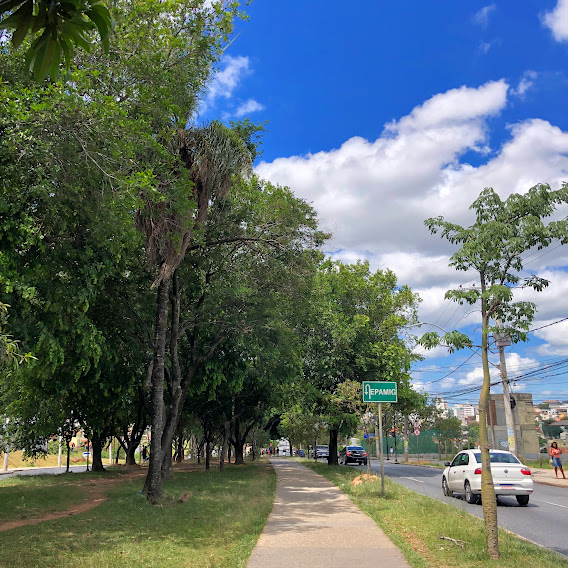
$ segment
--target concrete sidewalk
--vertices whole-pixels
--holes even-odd
[[[558,478],[555,477],[554,469],[548,469],[532,468],[531,466],[532,477],[534,482],[536,483],[558,487],[568,488],[568,479],[562,478],[562,474],[558,470]],[[564,474],[568,477],[567,467],[564,471]]]
[[[342,491],[315,472],[293,461],[275,458],[270,460],[277,474],[277,485],[274,506],[255,548],[247,564],[247,568],[341,568],[345,567],[370,568],[391,567],[410,568],[399,550],[369,516],[359,510]]]

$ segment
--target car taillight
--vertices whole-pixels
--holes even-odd
[[[530,476],[531,474],[531,473],[530,469],[526,468],[522,468],[521,470],[521,474]]]
[[[367,456],[368,455],[367,452],[364,452],[364,456]]]
[[[351,454],[352,453],[348,451],[347,453],[346,451],[346,455],[350,456]]]
[[[479,475],[481,475],[482,472],[482,468],[476,468],[474,472],[474,474]]]

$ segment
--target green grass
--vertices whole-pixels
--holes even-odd
[[[71,482],[63,483],[59,480],[55,480],[52,476],[26,477],[21,476],[0,481],[0,522],[32,518],[40,514],[50,513],[63,510],[82,499],[83,493],[80,489],[73,486]]]
[[[222,568],[244,567],[272,507],[275,488],[275,477],[272,468],[268,464],[229,466],[223,475],[216,470],[176,473],[175,480],[164,483],[165,497],[160,505],[152,507],[139,492],[143,479],[127,479],[112,487],[108,492],[110,499],[86,513],[0,533],[0,566],[5,567],[139,567],[168,566]],[[190,495],[186,502],[179,502],[180,495],[188,491]]]
[[[343,490],[359,508],[369,514],[402,551],[410,564],[415,568],[437,567],[468,568],[516,568],[523,566],[538,568],[568,567],[568,562],[558,555],[500,529],[499,538],[501,556],[499,560],[491,560],[486,554],[483,521],[457,508],[418,494],[390,480],[385,478],[386,495],[382,499],[380,478],[375,482],[366,482],[360,485],[352,485],[351,481],[362,472],[343,467],[332,467],[303,460],[302,462],[324,476]],[[441,540],[440,535],[467,542],[462,549],[449,541]]]

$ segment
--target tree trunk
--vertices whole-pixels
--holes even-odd
[[[162,497],[162,464],[164,456],[162,441],[164,422],[164,391],[165,369],[165,358],[168,312],[168,301],[169,279],[163,279],[158,286],[155,326],[154,357],[153,364],[151,399],[152,421],[149,466],[144,489],[150,502],[155,502]]]
[[[66,464],[66,473],[69,473],[70,471],[70,440],[68,439],[66,439],[66,451],[67,455]]]
[[[126,466],[135,466],[137,465],[135,456],[136,446],[132,443],[127,446],[126,453]]]
[[[482,301],[482,362],[484,379],[479,402],[479,414],[480,418],[479,429],[479,435],[482,463],[481,486],[481,493],[487,548],[488,555],[493,559],[499,558],[497,505],[491,470],[487,426],[487,415],[490,387],[490,378],[488,358],[488,339],[487,335],[488,321],[483,299]],[[484,287],[482,278],[482,289]]]
[[[118,465],[119,463],[120,452],[121,448],[120,443],[117,447],[117,449],[115,459],[115,465]]]
[[[176,463],[182,463],[184,458],[184,441],[183,430],[180,434],[179,432],[181,428],[178,428],[178,434],[176,437],[174,458]]]
[[[235,465],[243,465],[244,463],[244,446],[240,444],[237,443],[235,446]]]
[[[329,433],[329,446],[328,465],[338,465],[338,458],[337,454],[338,444],[338,428],[330,428]]]
[[[104,472],[106,471],[103,465],[102,458],[102,451],[105,439],[97,434],[93,433],[91,438],[92,448],[92,471],[97,472]]]
[[[227,454],[227,447],[229,444],[228,440],[230,433],[230,424],[228,421],[224,421],[224,428],[222,446],[220,454],[220,472],[224,472],[225,468],[225,462]]]
[[[210,468],[211,446],[209,436],[208,436],[206,440],[205,447],[205,468],[206,470],[210,470]]]
[[[168,480],[173,479],[173,467],[172,450],[171,445],[169,451],[165,451],[163,460],[162,465],[162,478]]]

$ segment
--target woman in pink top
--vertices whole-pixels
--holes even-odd
[[[553,464],[556,476],[558,478],[558,470],[559,468],[564,479],[566,478],[564,473],[560,456],[563,450],[558,448],[557,442],[552,442],[548,452],[552,459]]]

